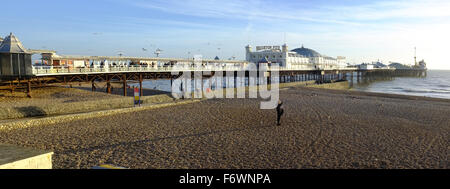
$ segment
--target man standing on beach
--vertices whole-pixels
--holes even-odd
[[[280,100],[279,99],[278,104],[276,108],[277,112],[277,123],[278,127],[280,125],[280,121],[281,117],[284,113],[284,110],[282,104],[283,106],[283,102]]]

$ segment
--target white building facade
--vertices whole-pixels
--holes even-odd
[[[255,52],[250,45],[246,46],[246,61],[255,63],[259,63],[264,60],[268,60],[271,64],[279,64],[281,67],[289,69],[332,69],[343,68],[347,66],[345,62],[346,58],[341,56],[334,58],[322,55],[311,49],[306,48],[302,47],[289,51],[287,44],[280,46],[257,46]]]

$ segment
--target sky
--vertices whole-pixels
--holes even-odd
[[[73,55],[113,56],[121,53],[125,56],[156,56],[152,53],[158,48],[163,50],[161,57],[170,57],[185,58],[200,54],[207,58],[218,56],[224,60],[234,56],[238,59],[245,60],[245,46],[249,44],[253,46],[280,45],[287,43],[290,49],[304,46],[315,50],[322,54],[334,57],[345,56],[348,62],[356,64],[380,60],[386,63],[390,61],[410,64],[414,64],[414,47],[416,47],[418,60],[425,59],[430,69],[450,69],[450,62],[447,57],[450,40],[450,0],[418,0],[396,1],[372,0],[317,0],[311,1],[291,0],[132,0],[16,0],[1,2],[0,36],[5,36],[12,32],[20,39],[26,48],[35,49],[49,49],[56,50],[58,54]]]

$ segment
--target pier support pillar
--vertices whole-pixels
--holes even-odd
[[[111,85],[109,76],[107,74],[106,78],[107,82],[107,88],[106,92],[109,94],[111,94]]]
[[[96,90],[95,84],[95,80],[92,80],[92,92],[95,92]]]
[[[123,95],[126,96],[127,96],[127,81],[126,74],[123,74],[122,78],[123,82]]]
[[[357,79],[357,83],[360,83],[360,72],[357,72],[357,77],[356,75]]]
[[[353,87],[354,83],[353,85],[354,81],[354,72],[351,72],[350,81],[350,87]]]
[[[139,75],[139,79],[140,93],[141,98],[143,95],[143,85],[142,87],[143,79],[143,75],[141,74]]]
[[[32,98],[31,93],[31,81],[30,78],[27,82],[27,96],[28,98]]]
[[[10,81],[10,91],[12,95],[14,92],[14,86],[13,81]]]

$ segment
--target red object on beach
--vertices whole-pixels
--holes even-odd
[[[208,89],[206,90],[208,93],[212,91],[211,90],[210,88],[206,88]]]
[[[135,93],[138,93],[139,91],[139,89],[135,87],[134,90]]]

